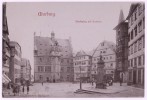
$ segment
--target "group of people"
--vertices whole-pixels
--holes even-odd
[[[14,85],[12,89],[13,89],[13,93],[15,97],[16,94],[18,94],[18,96],[21,91],[21,86],[17,85]],[[22,92],[24,95],[25,90],[25,86],[23,84],[22,88]],[[27,95],[29,92],[29,86],[27,86]]]
[[[114,85],[113,84],[113,82],[114,80],[112,76],[104,76],[104,79],[103,80],[106,85],[108,84],[110,86]],[[121,72],[120,72],[119,76],[119,80],[120,86],[122,86],[123,80],[123,74],[125,73]],[[92,87],[94,85],[95,81],[95,79],[92,79],[91,81]]]
[[[22,90],[23,94],[25,91],[25,86],[23,85]],[[29,84],[27,87],[27,95],[29,92]]]
[[[110,86],[114,85],[113,84],[113,77],[109,77],[105,76],[103,80],[103,84],[104,82],[107,86],[107,84]],[[92,79],[91,82],[92,86],[93,86],[96,80],[94,79]]]

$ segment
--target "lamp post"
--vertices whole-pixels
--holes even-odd
[[[82,89],[82,85],[81,78],[81,66],[79,66],[80,70],[80,89]]]

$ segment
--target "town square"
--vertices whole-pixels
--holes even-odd
[[[145,26],[145,2],[3,2],[2,5],[2,97],[5,98],[74,98],[98,98],[139,97],[143,98],[145,95]]]

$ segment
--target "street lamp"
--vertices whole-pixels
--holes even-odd
[[[82,89],[82,85],[81,76],[81,66],[79,66],[80,70],[80,89]]]

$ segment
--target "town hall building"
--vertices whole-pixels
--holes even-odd
[[[55,38],[55,34],[53,31],[51,34],[51,37],[47,37],[35,36],[35,33],[34,36],[34,71],[34,76],[35,82],[54,82],[67,81],[71,81],[73,80],[73,76],[72,59],[72,51],[71,40],[69,39],[57,39]]]

